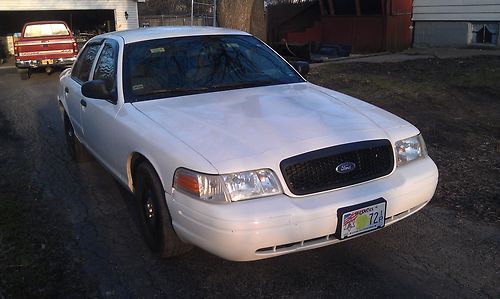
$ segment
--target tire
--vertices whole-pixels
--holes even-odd
[[[134,177],[135,193],[136,200],[139,205],[139,219],[144,238],[151,250],[157,253],[164,258],[177,256],[187,252],[193,247],[189,244],[185,243],[179,239],[173,228],[170,214],[165,199],[164,190],[160,180],[153,167],[148,162],[143,162],[136,168]]]
[[[19,69],[17,70],[19,75],[20,75],[21,80],[28,80],[31,76],[31,72],[29,68],[25,68],[23,69]]]
[[[64,122],[66,142],[68,151],[72,159],[76,162],[84,162],[90,160],[90,156],[87,152],[84,147],[75,135],[73,127],[67,115],[65,113],[64,118]]]

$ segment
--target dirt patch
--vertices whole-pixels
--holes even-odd
[[[78,254],[77,244],[71,235],[70,228],[65,225],[64,218],[61,211],[55,206],[44,199],[42,190],[34,181],[32,177],[29,164],[23,150],[25,146],[23,140],[14,134],[12,128],[4,116],[0,113],[0,142],[2,149],[0,153],[0,216],[0,298],[26,298],[31,297],[44,298],[67,297],[76,298],[93,296],[91,282],[83,276],[82,261]]]
[[[308,79],[315,83],[367,101],[406,119],[418,127],[421,131],[426,141],[430,155],[438,166],[440,173],[439,185],[432,204],[452,209],[474,220],[500,223],[500,185],[498,181],[500,174],[500,71],[500,56],[460,59],[430,59],[384,64],[366,63],[330,64],[313,69]]]

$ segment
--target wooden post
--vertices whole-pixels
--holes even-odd
[[[333,2],[332,0],[328,0],[329,9],[330,15],[335,15],[335,12]]]
[[[359,0],[355,0],[356,14],[356,16],[360,16],[361,14],[360,6],[360,2]]]
[[[319,4],[322,17],[323,16],[327,15],[326,14],[323,0],[319,0]]]

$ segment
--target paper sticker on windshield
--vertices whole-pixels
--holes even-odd
[[[236,43],[225,43],[224,46],[230,48],[239,48],[239,45]]]
[[[133,91],[144,89],[144,86],[141,84],[137,85],[135,85],[132,87]]]
[[[161,53],[165,52],[165,50],[162,46],[161,48],[154,48],[150,49],[150,51],[152,54]]]

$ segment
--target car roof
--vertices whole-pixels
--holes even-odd
[[[122,37],[125,43],[131,43],[148,40],[177,37],[191,36],[210,35],[251,35],[242,31],[217,27],[191,26],[161,26],[159,27],[150,27],[131,30],[117,31],[101,35],[101,37],[116,36]]]

